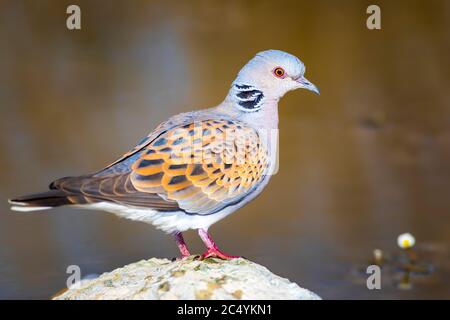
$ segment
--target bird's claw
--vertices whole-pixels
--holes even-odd
[[[208,258],[218,258],[224,260],[228,260],[232,259],[241,258],[240,256],[235,256],[226,254],[216,249],[208,249],[206,252],[199,256],[196,256],[196,259],[201,260],[199,261],[204,260]]]

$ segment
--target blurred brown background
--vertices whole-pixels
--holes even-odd
[[[14,214],[9,211],[6,198],[44,189],[52,179],[97,170],[126,151],[163,120],[176,113],[215,105],[222,100],[240,67],[257,52],[269,48],[285,50],[300,57],[307,66],[307,77],[321,88],[321,96],[298,90],[282,99],[280,107],[280,170],[262,196],[243,209],[212,227],[212,235],[226,252],[243,255],[327,298],[450,298],[450,91],[450,1],[444,1],[229,1],[120,1],[0,0],[0,298],[46,298],[65,286],[67,265],[80,265],[83,275],[108,271],[143,258],[177,256],[177,249],[170,237],[148,225],[117,218],[110,214],[64,208],[33,214]],[[396,236],[405,231],[413,232],[419,245],[430,251],[429,260],[435,270],[431,276],[412,277],[413,288],[405,291],[389,283],[380,290],[370,291],[365,287],[365,276],[354,271],[369,260],[374,248],[396,252]],[[371,31],[366,28],[366,7],[375,2],[382,9],[382,31]],[[66,7],[70,4],[79,4],[82,12],[82,31],[69,31],[66,27]],[[195,233],[190,231],[186,237],[196,253],[204,249]]]

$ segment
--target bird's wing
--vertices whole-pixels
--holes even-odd
[[[90,201],[111,201],[131,205],[147,207],[162,210],[180,210],[194,214],[210,214],[241,200],[254,189],[263,178],[269,165],[268,154],[257,131],[236,120],[211,119],[182,124],[161,132],[147,144],[117,162],[101,174],[83,178],[78,181],[64,180],[54,185],[68,192],[81,191],[82,195]],[[121,170],[116,170],[117,165]]]
[[[256,130],[250,128],[239,121],[214,119],[195,122],[175,128],[162,135],[146,146],[138,159],[131,166],[130,180],[136,189],[142,192],[155,193],[170,201],[176,201],[181,209],[189,213],[208,214],[216,211],[232,203],[238,202],[260,182],[265,174],[269,164],[267,152]]]

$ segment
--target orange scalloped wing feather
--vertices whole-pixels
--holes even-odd
[[[227,204],[237,202],[252,190],[263,178],[268,168],[268,155],[256,130],[248,127],[237,121],[229,120],[205,120],[173,128],[159,136],[140,151],[140,156],[131,166],[130,180],[137,191],[156,194],[170,202],[176,201],[181,209],[189,213],[204,214],[210,214],[222,208]]]

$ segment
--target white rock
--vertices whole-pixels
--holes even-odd
[[[77,287],[73,287],[53,299],[147,299],[151,300],[184,299],[284,299],[316,300],[321,298],[318,295],[270,272],[267,268],[242,258],[225,261],[217,259],[208,259],[200,261],[191,257],[172,262],[166,259],[157,259],[143,260],[101,275],[98,279],[85,280]]]

